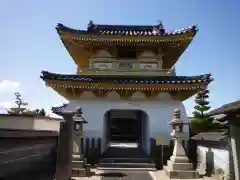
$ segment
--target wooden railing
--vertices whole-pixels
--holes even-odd
[[[142,75],[143,72],[145,76],[155,75],[162,75],[171,76],[175,75],[175,71],[170,69],[126,69],[112,68],[106,69],[92,68],[90,69],[79,69],[77,73],[81,75],[90,75],[94,74],[99,75]]]
[[[98,164],[101,154],[101,140],[102,142],[101,138],[80,138],[80,143],[81,151],[86,159],[87,159],[87,163],[93,165],[91,166],[96,166],[94,165]]]

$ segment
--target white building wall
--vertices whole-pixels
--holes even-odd
[[[84,124],[84,135],[87,137],[100,137],[104,139],[104,115],[108,110],[115,109],[130,109],[141,110],[147,113],[148,117],[147,133],[146,137],[150,140],[151,137],[155,138],[157,136],[164,136],[170,138],[171,127],[167,124],[171,121],[173,117],[173,113],[174,109],[179,108],[181,112],[181,117],[183,121],[188,122],[188,119],[185,108],[182,102],[173,100],[115,100],[93,99],[91,100],[72,100],[67,107],[68,110],[74,111],[76,108],[81,107],[83,112],[83,116],[88,123],[89,124]],[[188,128],[189,127],[185,127],[184,131],[188,132]],[[149,144],[148,142],[147,147],[149,151]],[[189,137],[187,132],[186,137]]]

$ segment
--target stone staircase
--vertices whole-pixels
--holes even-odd
[[[155,165],[152,160],[141,148],[137,147],[131,148],[113,147],[109,147],[104,153],[98,165],[98,169],[105,170],[114,170],[118,169],[131,170],[147,170],[152,171],[156,170]]]

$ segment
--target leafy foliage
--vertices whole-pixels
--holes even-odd
[[[213,118],[207,114],[207,113],[211,107],[209,105],[209,100],[208,102],[209,94],[209,90],[205,89],[203,90],[198,92],[195,98],[195,102],[196,104],[194,107],[195,111],[193,113],[193,118],[190,123],[191,130],[193,133],[197,133],[201,132],[208,131],[212,130],[214,128],[215,124],[213,124]]]
[[[21,94],[18,92],[14,93],[14,94],[16,98],[15,104],[19,105],[18,106],[18,108],[21,108],[21,106],[25,106],[29,104],[28,103],[23,101]]]
[[[41,116],[46,116],[46,113],[44,109],[43,108],[39,111],[38,115]]]
[[[24,108],[23,106],[27,106],[29,104],[23,100],[21,94],[18,92],[14,93],[14,94],[16,98],[15,103],[18,106],[14,108],[9,108],[11,109],[7,112],[10,114],[21,114],[33,116],[46,116],[46,113],[44,109],[42,108],[41,110],[39,109],[32,110]]]
[[[22,107],[28,105],[28,103],[24,101],[23,100],[21,94],[19,92],[15,92],[14,94],[16,99],[15,102],[15,103],[17,106],[16,108],[12,108],[7,112],[10,114],[22,114],[25,112],[23,111],[27,111],[25,110],[27,109]]]

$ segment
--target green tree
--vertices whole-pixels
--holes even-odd
[[[21,94],[18,92],[14,93],[14,94],[16,98],[15,104],[17,104],[18,108],[22,108],[20,107],[24,106],[28,105],[28,103],[23,101]]]
[[[23,106],[27,106],[29,104],[23,100],[21,94],[19,92],[15,92],[14,94],[16,98],[15,103],[17,106],[16,108],[10,108],[10,111],[9,109],[8,113],[13,114],[23,114],[26,109],[27,108],[23,108]]]
[[[40,113],[40,109],[35,109],[35,113],[38,115]]]
[[[44,109],[43,108],[39,111],[38,115],[41,116],[46,116],[46,113]]]
[[[209,131],[213,129],[214,125],[213,122],[213,118],[207,114],[207,113],[211,107],[209,105],[209,100],[208,102],[209,94],[209,90],[205,89],[198,92],[195,98],[195,101],[196,105],[194,107],[193,118],[190,123],[191,130],[193,133],[197,133],[205,131]]]

